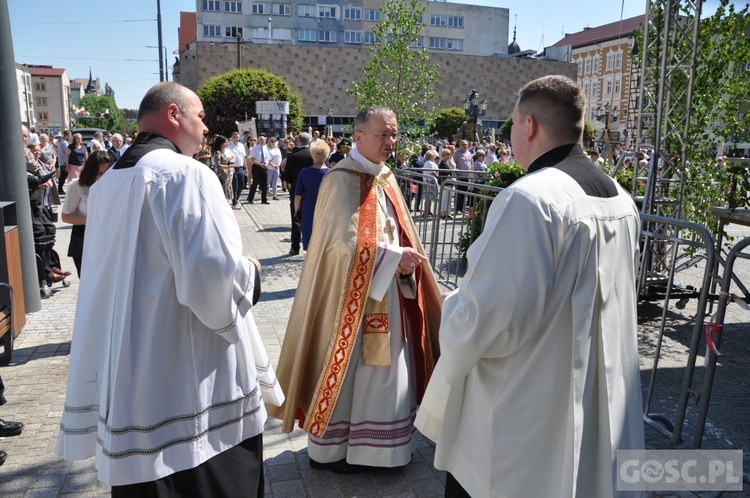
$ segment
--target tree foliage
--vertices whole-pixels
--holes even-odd
[[[715,234],[718,229],[718,220],[710,213],[713,206],[727,204],[726,194],[730,190],[731,176],[715,169],[715,158],[722,143],[731,143],[735,137],[746,137],[750,126],[750,115],[747,105],[750,88],[747,72],[743,70],[743,65],[750,61],[750,41],[744,38],[743,31],[750,18],[747,5],[738,11],[730,0],[719,0],[719,5],[714,14],[701,19],[695,64],[693,68],[693,86],[687,133],[683,140],[672,139],[661,144],[667,160],[678,160],[684,151],[686,163],[680,167],[686,184],[681,194],[681,217],[702,224]],[[670,84],[678,95],[686,89],[689,82],[688,74],[678,70],[673,72]],[[669,48],[678,57],[687,57],[692,47],[684,38],[678,43],[673,43]],[[688,109],[684,101],[669,108],[671,122],[678,122]],[[655,15],[657,22],[650,28],[649,37],[658,36],[659,16]],[[665,1],[652,2],[656,13],[663,12]],[[642,33],[636,33],[637,42],[642,46]],[[683,9],[687,19],[692,15],[689,9]],[[658,58],[660,53],[648,53],[649,57]],[[655,68],[659,65],[653,61],[649,64]]]
[[[509,116],[501,126],[500,129],[500,136],[503,140],[510,141],[511,137],[511,131],[513,123],[512,116]]]
[[[117,106],[114,97],[89,95],[85,96],[80,99],[79,107],[84,108],[88,116],[78,118],[76,127],[81,128],[102,128],[114,133],[124,133],[130,131],[128,127],[121,111]],[[109,117],[103,117],[107,110],[109,111]],[[97,112],[101,114],[101,117],[96,117]]]
[[[221,134],[229,137],[232,132],[237,130],[236,121],[242,121],[256,115],[255,101],[289,101],[288,129],[290,133],[299,133],[302,127],[302,112],[301,97],[291,89],[286,80],[264,69],[245,68],[233,70],[207,80],[197,91],[206,112],[206,124],[212,134]]]
[[[105,81],[105,87],[103,95],[106,96],[110,97],[115,98],[115,93],[111,86],[107,83]]]
[[[466,112],[463,108],[454,107],[450,108],[445,108],[438,111],[433,119],[429,128],[429,133],[440,138],[452,140],[458,129],[467,118]]]
[[[380,10],[384,18],[374,26],[373,30],[377,43],[370,50],[372,55],[364,67],[365,80],[353,83],[353,88],[347,91],[357,100],[357,110],[373,105],[386,106],[393,110],[399,123],[400,130],[407,133],[422,121],[430,121],[435,112],[436,93],[434,88],[442,82],[442,78],[438,71],[439,65],[430,65],[427,49],[414,49],[423,27],[419,20],[425,14],[425,9],[419,0],[387,0],[385,5]]]

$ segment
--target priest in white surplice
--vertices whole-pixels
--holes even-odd
[[[288,401],[280,408],[269,406],[270,415],[283,419],[282,431],[291,432],[296,419],[309,434],[308,451],[312,467],[345,473],[363,470],[363,466],[392,467],[407,465],[416,446],[413,418],[437,356],[437,337],[440,309],[438,287],[399,187],[385,161],[390,157],[396,143],[398,127],[394,113],[385,107],[370,107],[358,113],[354,136],[357,148],[324,176],[317,199],[311,242],[294,300],[277,372]]]
[[[521,90],[513,116],[512,145],[517,162],[529,172],[497,196],[488,212],[484,231],[468,251],[468,270],[457,289],[444,299],[440,335],[441,355],[419,412],[416,426],[436,442],[435,467],[448,471],[445,497],[487,497],[602,498],[624,495],[616,491],[616,452],[620,449],[643,449],[644,441],[636,326],[636,265],[638,253],[639,215],[630,195],[592,164],[580,146],[584,120],[585,98],[575,82],[562,76],[548,76],[532,81]]]
[[[263,399],[279,404],[283,399],[250,310],[259,290],[259,263],[243,256],[240,229],[214,174],[190,156],[200,149],[205,112],[197,95],[176,83],[159,83],[145,95],[138,113],[139,134],[135,142],[90,192],[85,247],[72,344],[66,397],[56,453],[67,459],[84,459],[95,456],[99,479],[112,486],[112,496],[263,496],[262,433],[266,415]]]

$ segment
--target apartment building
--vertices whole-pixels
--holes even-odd
[[[35,124],[37,132],[51,134],[58,134],[70,124],[71,111],[70,98],[70,81],[65,69],[41,65],[25,65],[31,73],[33,100],[34,99]]]
[[[311,46],[363,48],[377,43],[372,28],[381,20],[381,8],[386,0],[324,0],[316,2],[312,0],[262,1],[240,0],[196,0],[197,26],[197,42],[220,42],[236,40],[257,44],[282,44]],[[431,52],[484,56],[507,54],[509,9],[505,8],[459,4],[447,2],[423,1],[425,12],[422,18],[425,30],[414,46],[425,47]]]
[[[607,115],[610,121],[610,137],[613,142],[626,142],[633,123],[635,116],[628,116],[628,108],[633,42],[633,33],[641,28],[646,16],[634,17],[596,27],[586,28],[580,32],[568,34],[552,46],[545,49],[545,57],[575,63],[577,70],[577,80],[587,98],[586,118],[595,128],[598,141],[606,127]]]
[[[34,104],[32,88],[31,71],[26,67],[16,63],[16,80],[18,92],[18,96],[20,116],[21,123],[27,127],[36,126],[36,116],[34,110]]]

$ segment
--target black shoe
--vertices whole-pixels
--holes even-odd
[[[290,249],[289,254],[292,255],[298,255],[299,253],[299,249]]]
[[[0,451],[0,466],[4,463],[7,457],[7,453],[1,450]]]
[[[6,437],[15,436],[20,435],[25,425],[21,422],[17,422],[7,421],[0,419],[0,437]]]
[[[328,470],[340,474],[350,474],[361,473],[367,471],[369,467],[361,465],[356,465],[347,463],[346,460],[341,460],[336,462],[324,463],[318,462],[310,458],[309,463],[312,468],[320,470]]]
[[[262,204],[271,204],[267,201],[262,201]]]

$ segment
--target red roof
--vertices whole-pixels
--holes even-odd
[[[64,74],[66,70],[58,68],[54,68],[50,66],[42,66],[26,65],[29,69],[32,76],[45,77],[60,77]]]
[[[592,28],[586,28],[582,31],[567,35],[552,46],[561,47],[570,45],[574,48],[581,46],[589,45],[603,41],[617,38],[620,36],[628,36],[645,22],[646,16],[642,15],[627,19]]]

